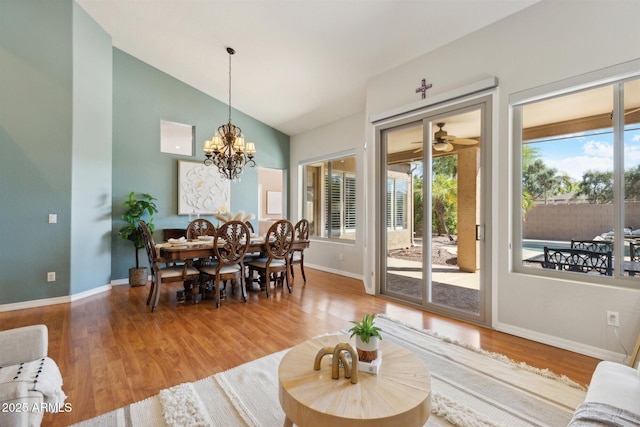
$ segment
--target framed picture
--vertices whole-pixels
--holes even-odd
[[[213,166],[206,166],[201,162],[178,161],[178,215],[206,214],[211,215],[218,213],[228,212],[230,208],[230,181],[222,178],[217,168]]]
[[[282,192],[276,191],[267,191],[267,214],[282,214]]]

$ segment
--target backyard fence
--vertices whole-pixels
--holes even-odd
[[[590,240],[603,233],[613,230],[614,212],[612,204],[600,204],[576,203],[574,204],[559,204],[537,205],[527,213],[523,225],[523,238],[539,240]],[[640,229],[640,202],[626,202],[624,210],[625,220],[624,227],[630,227],[634,229]]]

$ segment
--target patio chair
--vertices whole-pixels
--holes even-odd
[[[640,243],[630,243],[630,261],[640,262]]]
[[[591,251],[580,249],[555,248],[545,246],[544,249],[544,260],[542,264],[543,268],[567,271],[587,273],[597,273],[610,276],[612,275],[612,251],[602,252]]]
[[[610,251],[613,252],[613,242],[609,241],[595,240],[571,240],[571,248],[585,250],[595,252],[600,252],[605,253]]]

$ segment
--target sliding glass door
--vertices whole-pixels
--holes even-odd
[[[383,128],[380,135],[382,159],[381,205],[381,231],[385,237],[381,254],[383,279],[380,294],[423,306],[429,310],[480,323],[486,323],[489,292],[483,285],[483,198],[483,161],[481,154],[487,127],[486,102],[472,102],[463,107],[443,109],[426,114],[417,120]]]
[[[423,121],[391,128],[383,132],[383,142],[387,156],[384,174],[386,182],[382,183],[384,190],[384,233],[386,237],[386,260],[385,285],[380,292],[415,303],[422,303],[425,289],[424,284],[425,261],[423,247],[425,233],[423,220],[424,216],[423,177],[424,173],[423,150]]]

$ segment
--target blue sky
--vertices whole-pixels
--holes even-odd
[[[588,170],[613,171],[613,135],[609,133],[589,132],[591,133],[576,134],[569,138],[549,140],[530,144],[531,147],[536,149],[538,154],[543,160],[547,166],[557,169],[559,173],[565,172],[576,181],[581,181],[583,173]],[[632,129],[625,132],[625,170],[640,165],[640,127],[636,124]]]

